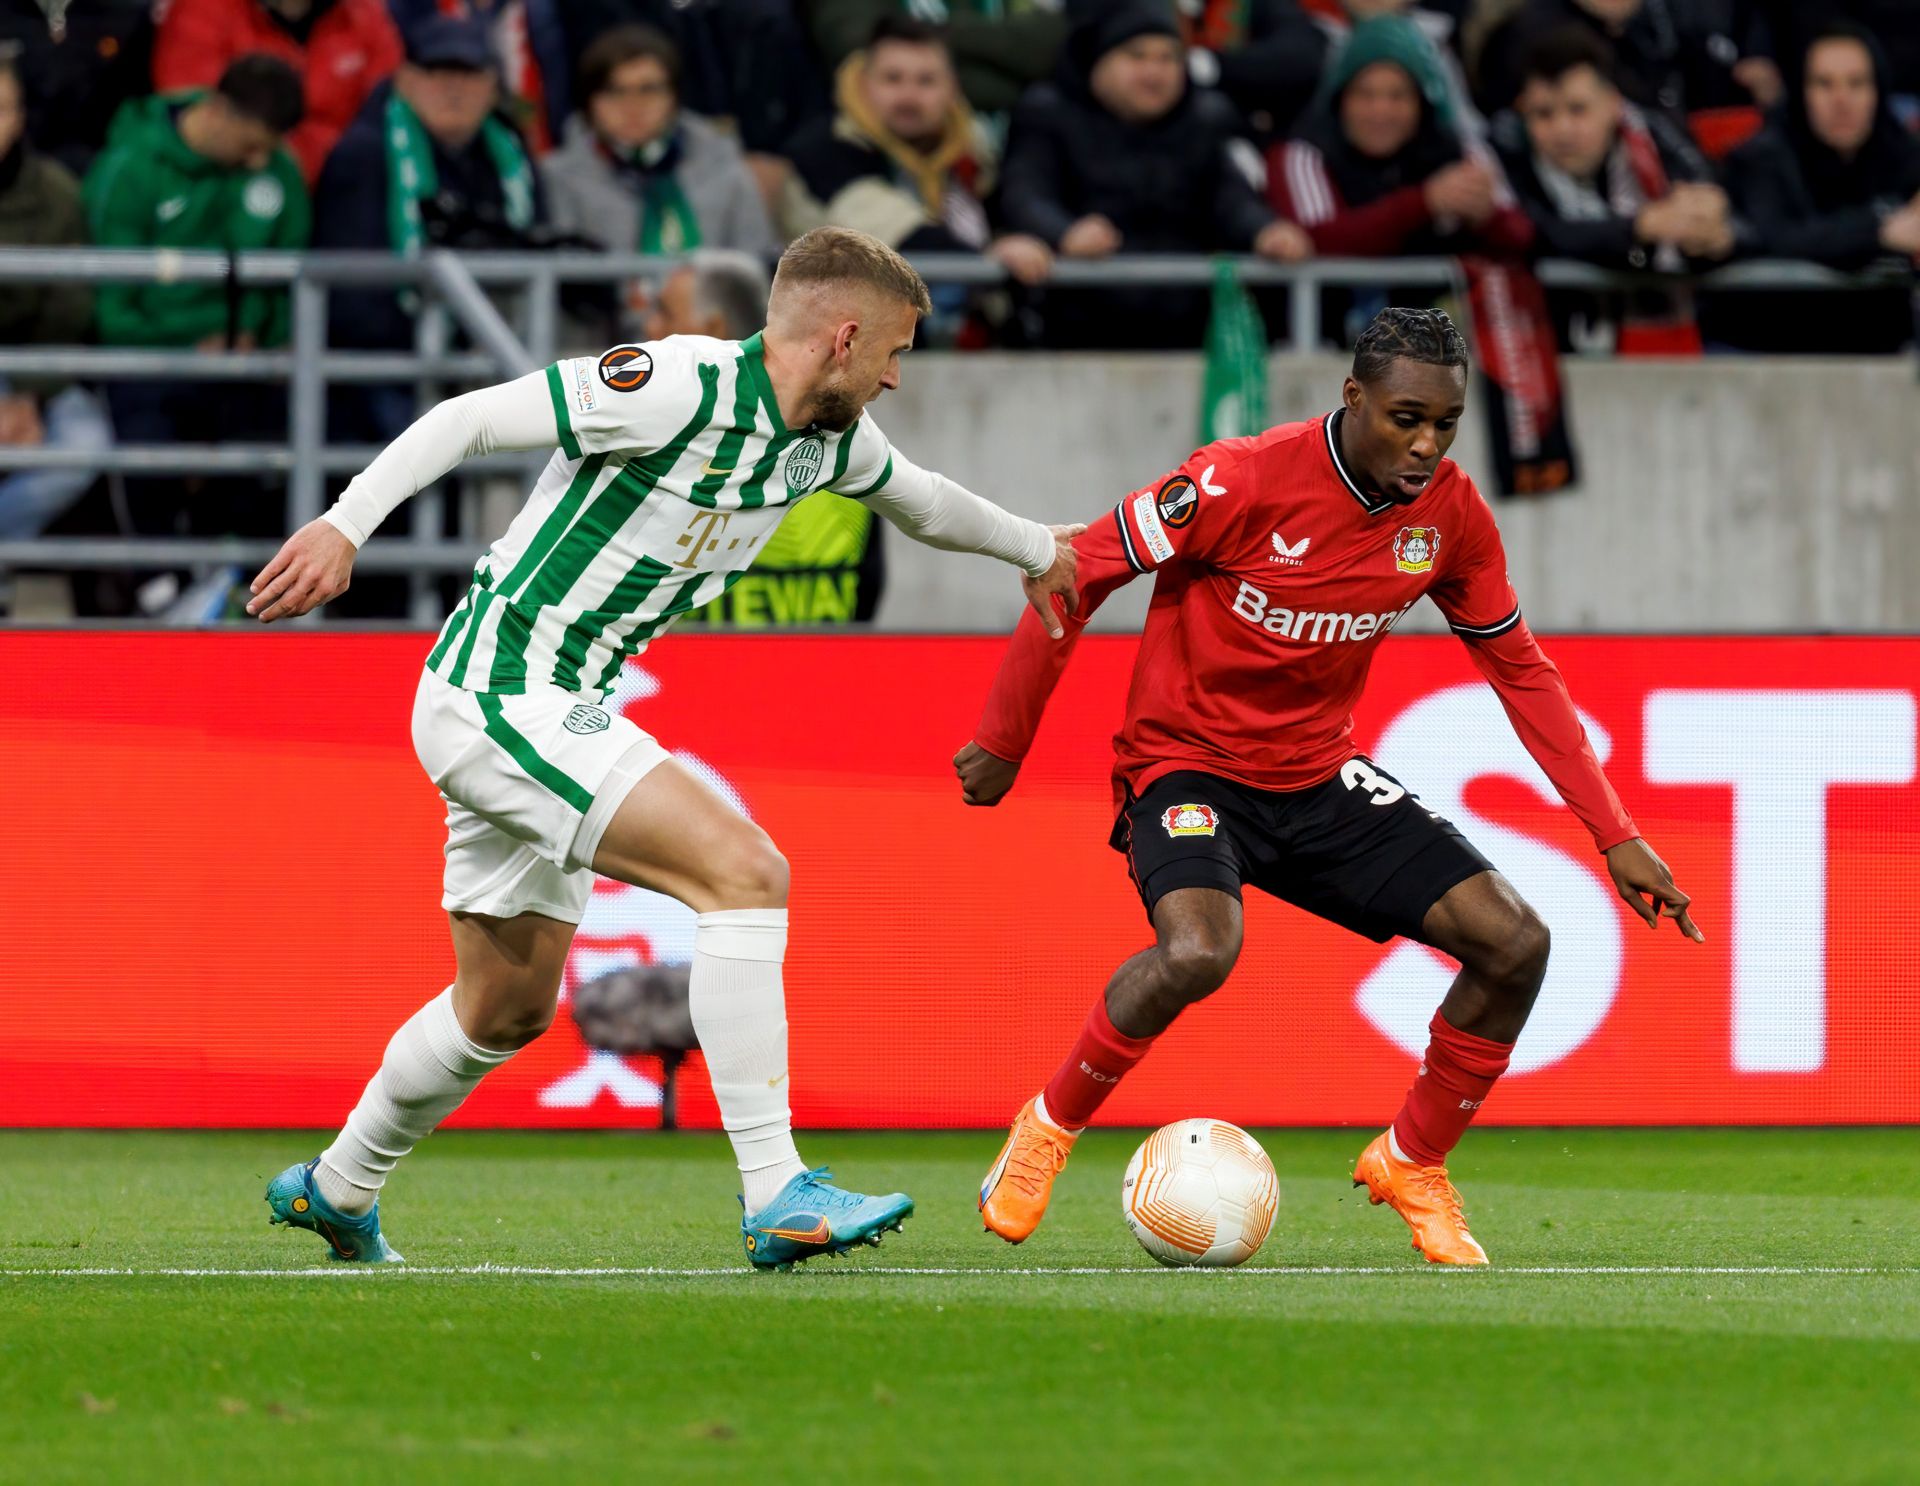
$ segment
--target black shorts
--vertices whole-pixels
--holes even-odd
[[[1239,897],[1244,883],[1378,942],[1399,935],[1417,937],[1427,912],[1451,887],[1493,867],[1448,821],[1429,811],[1396,780],[1362,757],[1319,786],[1288,792],[1266,791],[1201,771],[1180,771],[1163,776],[1125,807],[1114,828],[1112,844],[1124,854],[1150,918],[1158,899],[1178,888],[1211,887]]]

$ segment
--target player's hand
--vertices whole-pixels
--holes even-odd
[[[324,519],[315,519],[289,537],[275,557],[252,582],[246,612],[266,622],[303,615],[346,591],[357,550],[345,535]]]
[[[1672,917],[1681,931],[1696,943],[1704,943],[1704,937],[1689,915],[1690,897],[1676,886],[1667,867],[1642,838],[1635,838],[1610,849],[1605,853],[1609,871],[1617,892],[1650,927],[1656,927],[1662,917]]]
[[[963,800],[967,805],[990,807],[996,805],[1012,788],[1020,767],[1018,763],[1000,758],[970,741],[954,757],[953,764],[963,792]]]
[[[1024,577],[1022,587],[1028,602],[1041,619],[1051,637],[1057,641],[1064,637],[1061,616],[1052,601],[1056,594],[1064,600],[1064,613],[1069,617],[1077,610],[1079,603],[1077,584],[1077,554],[1070,543],[1087,529],[1083,523],[1049,527],[1055,541],[1053,565],[1040,578]]]

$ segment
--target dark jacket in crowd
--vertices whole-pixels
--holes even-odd
[[[315,193],[313,246],[317,249],[393,249],[389,209],[389,174],[384,121],[391,82],[377,87],[331,152]],[[425,245],[467,249],[530,246],[530,237],[509,223],[502,181],[482,136],[477,134],[464,149],[453,153],[429,136],[438,185],[437,196],[420,204]],[[336,289],[330,297],[331,338],[335,345],[374,348],[411,347],[414,338],[413,317],[394,293],[380,289]],[[547,216],[538,172],[530,170],[534,191],[534,222],[543,223]]]
[[[1758,0],[1773,38],[1773,54],[1789,72],[1791,61],[1804,55],[1809,39],[1835,20],[1853,21],[1876,37],[1886,52],[1890,90],[1896,94],[1920,95],[1920,5],[1913,0]]]
[[[831,112],[826,70],[820,66],[792,0],[565,0],[559,7],[570,56],[577,58],[590,42],[614,26],[639,23],[661,30],[679,47],[683,68],[678,100],[686,111],[714,120],[730,120],[743,149],[751,153],[782,153],[793,134],[811,119]]]
[[[1056,245],[1073,222],[1092,213],[1108,217],[1122,235],[1122,252],[1174,252],[1245,251],[1274,216],[1228,151],[1239,125],[1233,108],[1219,95],[1190,87],[1168,115],[1145,125],[1128,124],[1107,111],[1091,94],[1090,74],[1096,61],[1120,42],[1139,34],[1128,14],[1143,7],[1121,6],[1073,33],[1059,81],[1035,88],[1015,113],[1004,164],[999,207],[1006,226]]]
[[[1527,0],[1519,11],[1490,34],[1478,58],[1476,98],[1489,116],[1511,106],[1521,90],[1524,54],[1539,36],[1570,25],[1584,27],[1607,42],[1616,56],[1618,82],[1627,98],[1645,108],[1663,110],[1678,118],[1693,110],[1751,104],[1751,96],[1733,77],[1732,66],[1754,49],[1756,17],[1746,5],[1726,0],[1646,0],[1625,26],[1616,32],[1574,0]]]
[[[1490,133],[1512,189],[1534,225],[1539,255],[1577,259],[1612,268],[1682,270],[1690,266],[1677,256],[1668,262],[1638,235],[1634,224],[1640,208],[1667,195],[1674,184],[1712,180],[1710,168],[1688,135],[1666,115],[1626,106],[1621,128],[1595,180],[1573,182],[1534,155],[1523,121],[1511,110],[1497,118]]]
[[[55,161],[35,151],[23,137],[0,160],[0,246],[54,248],[86,243],[88,235],[80,188],[71,174]],[[93,292],[85,284],[0,286],[0,346],[69,345],[87,340],[92,317]],[[32,378],[15,375],[7,378],[15,391],[52,395],[65,383],[62,378]]]
[[[105,142],[109,127],[124,101],[149,93],[154,32],[151,0],[73,0],[67,5],[51,0],[0,0],[0,47],[18,46],[15,68],[24,88],[28,137],[40,151],[60,162],[76,176],[83,175]]]
[[[1197,76],[1213,72],[1212,83],[1238,106],[1261,139],[1284,133],[1314,95],[1328,54],[1328,33],[1305,14],[1296,0],[1206,0],[1192,13],[1181,12],[1182,31],[1188,47],[1213,59]]]
[[[1861,269],[1881,259],[1899,262],[1884,251],[1877,238],[1882,217],[1920,194],[1920,142],[1900,126],[1888,103],[1889,68],[1875,38],[1860,30],[1857,35],[1872,56],[1881,97],[1873,131],[1857,156],[1845,160],[1813,135],[1804,107],[1804,88],[1796,67],[1789,69],[1789,91],[1765,129],[1728,160],[1729,187],[1740,212],[1752,222],[1762,250],[1770,256],[1807,259],[1845,270]],[[1884,353],[1900,350],[1912,337],[1915,326],[1905,283],[1883,291],[1773,293],[1760,313],[1751,296],[1728,306],[1721,336],[1744,349],[1769,352]]]
[[[1058,60],[1074,6],[1070,2],[1066,18],[1053,0],[944,0],[946,36],[961,90],[974,110],[997,113],[1013,108],[1028,87],[1048,77]],[[847,56],[867,45],[879,21],[909,8],[897,0],[804,0],[801,5],[814,46],[830,72],[838,68]],[[1111,0],[1092,0],[1095,5],[1111,4]]]
[[[1214,91],[1188,87],[1170,111],[1150,124],[1129,124],[1108,111],[1092,93],[1091,72],[1104,54],[1146,32],[1177,36],[1168,12],[1150,4],[1119,4],[1077,28],[1069,39],[1057,81],[1034,88],[1014,114],[1002,171],[997,213],[1004,229],[1031,234],[1055,246],[1077,219],[1104,215],[1120,233],[1120,253],[1245,252],[1274,217],[1230,152],[1241,124],[1233,105]],[[1043,309],[1046,341],[1059,346],[1191,347],[1199,344],[1206,324],[1208,297],[1198,290],[1108,290],[1078,293],[1050,288]]]
[[[1728,160],[1729,187],[1741,211],[1752,220],[1767,255],[1811,260],[1842,269],[1858,269],[1885,255],[1878,238],[1881,219],[1920,193],[1920,140],[1901,127],[1888,102],[1889,66],[1874,37],[1857,30],[1856,35],[1873,58],[1880,99],[1873,131],[1859,153],[1847,160],[1815,137],[1805,111],[1803,84],[1794,76],[1784,101],[1760,134]]]
[[[1531,224],[1515,204],[1503,204],[1476,230],[1436,220],[1427,202],[1424,184],[1441,169],[1465,159],[1466,149],[1449,115],[1451,93],[1441,59],[1413,22],[1397,15],[1361,21],[1329,66],[1318,97],[1293,138],[1276,147],[1269,160],[1269,200],[1279,212],[1307,230],[1319,252],[1334,256],[1408,256],[1490,249],[1508,254],[1526,249],[1532,241]],[[1366,156],[1349,142],[1339,118],[1343,95],[1362,71],[1378,62],[1393,62],[1412,77],[1420,97],[1420,122],[1412,139],[1390,160]]]

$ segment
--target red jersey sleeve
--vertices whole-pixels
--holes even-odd
[[[989,692],[973,740],[990,754],[1014,762],[1023,761],[1036,734],[1047,703],[1067,665],[1087,623],[1104,599],[1139,574],[1125,557],[1117,513],[1109,513],[1094,522],[1073,544],[1078,560],[1079,609],[1063,619],[1064,636],[1058,641],[1049,636],[1031,607],[1023,614]]]
[[[1073,545],[1079,560],[1080,608],[1063,622],[1064,638],[1053,641],[1031,610],[1024,614],[988,695],[974,741],[988,752],[1013,762],[1023,760],[1038,729],[1046,705],[1089,619],[1106,597],[1136,577],[1181,559],[1201,560],[1237,522],[1240,505],[1224,497],[1252,476],[1243,472],[1244,447],[1252,441],[1237,439],[1209,445],[1195,452],[1180,468],[1125,497],[1112,511],[1093,521]]]
[[[1518,737],[1574,814],[1586,826],[1601,852],[1640,835],[1598,762],[1560,672],[1542,651],[1525,623],[1508,576],[1498,529],[1483,499],[1469,487],[1467,529],[1443,579],[1429,594],[1465,643],[1476,667],[1493,687]]]

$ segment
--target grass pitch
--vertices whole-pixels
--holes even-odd
[[[718,1138],[448,1134],[428,1140],[392,1184],[383,1217],[410,1269],[366,1272],[327,1264],[313,1235],[268,1229],[261,1190],[270,1174],[316,1147],[312,1135],[0,1134],[0,1481],[533,1480],[1034,1481],[1910,1482],[1920,1476],[1920,1137],[1909,1131],[1477,1132],[1453,1165],[1495,1270],[1433,1271],[1410,1252],[1403,1224],[1350,1188],[1345,1173],[1368,1132],[1264,1132],[1282,1183],[1281,1219],[1252,1266],[1218,1273],[1160,1271],[1134,1244],[1118,1215],[1118,1181],[1137,1134],[1095,1132],[1082,1142],[1040,1235],[1016,1251],[981,1233],[971,1197],[998,1135],[810,1135],[801,1147],[852,1187],[913,1192],[919,1214],[881,1249],[775,1276],[745,1271],[725,1145]]]

